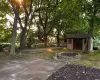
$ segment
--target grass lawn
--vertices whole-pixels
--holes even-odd
[[[54,60],[53,57],[54,56],[57,54],[55,53],[64,52],[68,51],[69,52],[67,49],[63,49],[53,50],[48,49],[50,50],[43,51],[38,53],[28,53],[30,54],[26,53],[22,53],[21,55],[17,54],[16,56],[10,56],[7,54],[0,54],[0,63],[4,63],[2,62],[5,61],[9,59],[9,57],[13,59],[17,59],[15,58],[20,59],[26,59],[26,56],[29,60],[29,57],[33,58],[31,57],[35,58],[33,57],[38,58],[39,58],[47,60]],[[100,68],[100,51],[96,50],[98,51],[95,51],[89,54],[83,53],[80,51],[70,51],[72,52],[76,52],[82,55],[81,60],[70,62],[73,64],[77,64],[87,66],[96,68]]]
[[[70,62],[73,64],[77,64],[90,67],[99,68],[100,68],[100,51],[96,50],[98,51],[95,51],[89,54],[83,53],[80,51],[73,51],[76,52],[82,55],[81,60]],[[61,50],[56,50],[44,52],[36,54],[31,54],[28,56],[40,58],[48,60],[53,60],[53,56],[57,55],[55,54],[60,52],[64,52],[68,51],[69,52],[68,50],[60,49]],[[71,52],[73,52],[72,50]]]
[[[54,50],[48,49],[48,50],[37,53],[24,54],[21,55],[24,56],[29,56],[37,58],[39,58],[47,60],[53,60],[53,56],[57,55],[55,54],[61,52],[66,52],[67,50],[66,49],[62,49]]]
[[[44,51],[40,51],[37,53],[26,53],[16,54],[15,56],[9,55],[9,53],[4,54],[6,53],[0,53],[0,61],[2,59],[6,59],[13,58],[14,59],[19,58],[19,59],[21,58],[25,58],[28,57],[26,58],[31,57],[35,58],[33,57],[38,58],[49,60],[53,60],[53,56],[57,55],[56,54],[56,53],[63,52],[67,51],[65,48],[63,49],[54,50],[48,49]]]
[[[77,64],[90,67],[96,68],[100,68],[100,50],[96,50],[98,51],[95,51],[89,54],[84,54],[83,52],[82,56],[82,59],[78,61],[73,62],[73,64]]]

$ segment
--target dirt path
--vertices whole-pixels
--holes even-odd
[[[64,65],[61,63],[52,62],[36,58],[27,59],[29,58],[22,60],[17,59],[9,60],[5,63],[4,64],[0,63],[0,80],[45,80],[54,72],[58,69],[62,67]]]

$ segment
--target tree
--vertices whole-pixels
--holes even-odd
[[[52,19],[54,19],[53,16],[53,12],[56,7],[58,4],[59,0],[54,1],[52,0],[53,1],[48,1],[44,0],[44,1],[39,2],[41,1],[37,1],[38,4],[37,5],[38,9],[39,7],[39,11],[37,11],[39,19],[39,20],[38,24],[39,22],[38,29],[38,33],[39,31],[38,35],[40,40],[44,42],[44,46],[47,47],[47,42],[48,38],[47,38],[50,33],[53,29],[53,25],[52,25],[54,20]]]
[[[84,11],[86,18],[87,16],[88,22],[90,27],[88,31],[89,36],[90,36],[87,41],[89,43],[86,44],[86,48],[88,44],[88,50],[86,51],[90,52],[91,51],[90,48],[92,43],[91,39],[93,36],[95,27],[99,24],[97,22],[99,21],[96,21],[100,19],[99,18],[97,15],[98,15],[100,11],[99,12],[100,7],[99,4],[100,6],[100,1],[98,0],[93,0],[89,1],[85,1],[87,2],[84,4]]]
[[[22,20],[19,16],[19,22],[22,32],[21,30],[20,39],[20,49],[24,49],[25,48],[26,38],[27,40],[27,35],[28,29],[27,31],[28,25],[29,27],[32,21],[32,19],[31,18],[32,18],[34,14],[33,8],[32,4],[33,6],[33,0],[28,1],[30,0],[26,0],[25,2],[24,0],[22,7],[23,5],[25,17],[24,15],[23,19],[25,20]],[[23,23],[21,22],[24,22],[24,26],[22,25]],[[32,17],[30,18],[29,19],[30,16]],[[33,15],[32,13],[33,11]]]
[[[55,27],[57,31],[56,30],[57,36],[57,46],[61,45],[60,44],[60,36],[64,36],[65,38],[66,34],[79,33],[86,33],[87,29],[86,30],[87,25],[88,27],[86,19],[83,17],[83,14],[81,8],[82,8],[82,4],[83,2],[79,0],[73,0],[75,1],[71,0],[69,1],[63,0],[61,2],[57,7],[55,11],[55,14],[54,19],[55,17],[54,23]]]
[[[11,55],[15,55],[15,44],[17,32],[16,33],[17,29],[17,25],[19,13],[19,9],[20,7],[19,3],[13,0],[9,0],[10,5],[11,4],[13,11],[15,15],[14,20],[12,32],[12,36],[11,47],[10,53]]]

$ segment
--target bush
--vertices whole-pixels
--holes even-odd
[[[97,47],[93,47],[93,50],[99,50],[99,48]]]
[[[10,43],[0,43],[0,52],[3,52],[3,48],[8,47],[10,47]]]

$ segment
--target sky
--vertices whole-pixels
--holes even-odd
[[[6,24],[7,29],[8,28],[11,28],[12,26],[10,25],[10,21],[13,25],[13,20],[14,20],[12,16],[11,18],[11,16],[7,14],[6,17],[8,21]],[[33,31],[37,31],[37,27],[36,27],[33,25],[31,29],[33,29]],[[17,33],[20,33],[21,32],[20,28],[18,31],[17,29]],[[19,27],[20,27],[19,23],[18,26]],[[23,16],[22,14],[21,17]],[[24,25],[24,24],[23,23],[23,25]]]

